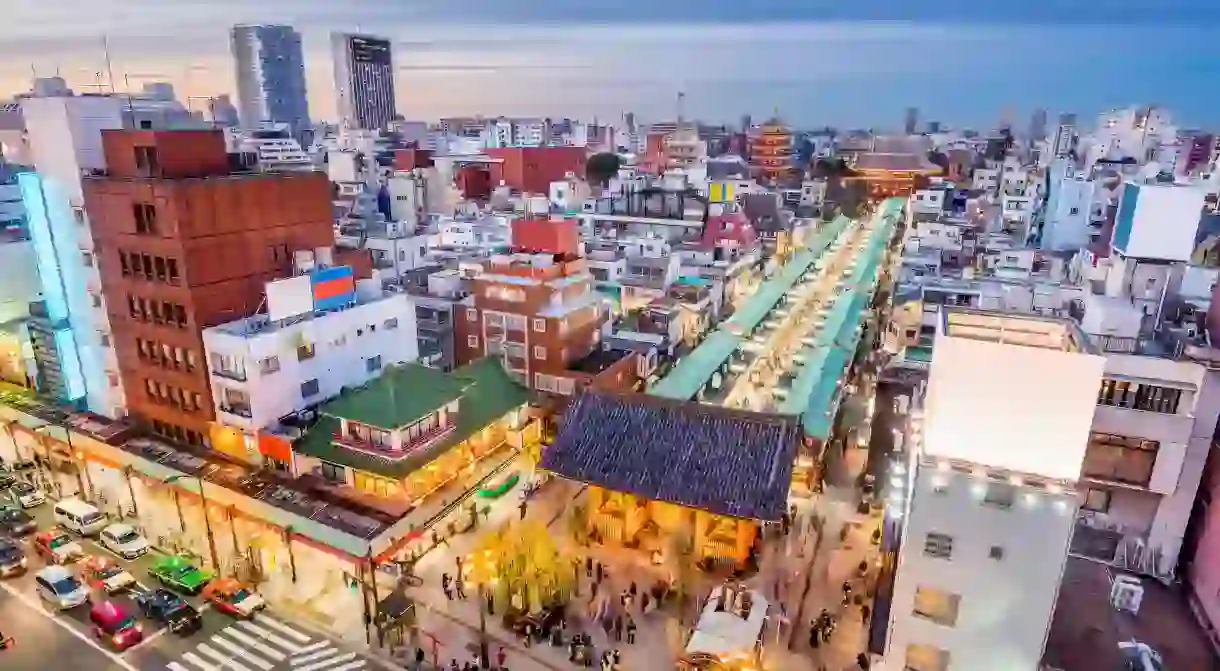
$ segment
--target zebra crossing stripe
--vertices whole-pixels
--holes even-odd
[[[192,652],[188,652],[183,655],[183,660],[188,662],[205,671],[217,671],[216,667],[200,658]],[[180,668],[174,668],[176,663],[170,663],[170,667],[172,671],[180,671]]]
[[[265,615],[260,615],[258,619],[260,624],[265,625],[303,643],[308,643],[312,640],[307,636]]]
[[[334,655],[338,654],[340,651],[334,647],[329,647],[320,651],[294,658],[291,663],[294,667],[300,665]]]
[[[298,657],[307,653],[326,647],[330,645],[330,641],[320,641],[298,649],[293,653],[294,657]]]
[[[237,671],[251,671],[251,670],[233,659],[231,655],[220,652],[206,643],[200,643],[196,649],[203,654],[217,661],[219,667],[227,666]],[[214,642],[216,637],[212,637]]]
[[[171,671],[189,671],[185,667],[181,665],[176,662],[169,662],[167,668]]]
[[[265,656],[275,661],[281,661],[286,659],[287,655],[264,644],[252,637],[232,627],[223,631],[226,635],[241,643],[261,653]]]
[[[241,657],[244,661],[248,661],[266,671],[272,670],[273,664],[265,661],[239,646],[218,634],[211,639],[213,643],[229,651],[233,657]],[[230,658],[230,665],[234,661]]]
[[[364,667],[367,662],[363,659],[359,659],[352,662],[327,670],[330,671],[353,671]]]
[[[318,671],[329,667],[338,662],[355,659],[356,655],[353,651],[309,665],[295,668],[294,671]]]
[[[248,621],[243,620],[236,623],[237,627],[250,632],[288,651],[299,651],[299,644],[290,642],[268,630]],[[323,641],[318,647],[326,644]]]

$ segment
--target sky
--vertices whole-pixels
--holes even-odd
[[[862,3],[825,0],[630,0],[597,3],[586,0],[144,0],[4,0],[5,14],[0,30],[0,95],[27,90],[32,73],[63,76],[80,91],[106,81],[102,36],[109,42],[116,88],[135,88],[152,79],[173,81],[181,98],[210,96],[234,89],[227,29],[237,22],[288,23],[304,33],[311,112],[317,118],[334,119],[334,95],[327,36],[332,30],[370,32],[394,39],[399,112],[409,119],[432,119],[448,115],[527,115],[614,119],[631,110],[645,120],[674,117],[678,91],[684,92],[687,116],[734,123],[745,113],[761,119],[775,112],[798,126],[900,127],[906,106],[919,107],[921,119],[988,129],[1006,115],[1021,125],[1035,107],[1090,116],[1110,108],[1135,104],[1167,105],[1182,125],[1220,126],[1220,3],[1215,0],[1091,0],[1087,2],[967,0],[871,0]]]

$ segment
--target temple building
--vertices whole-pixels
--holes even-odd
[[[786,509],[792,468],[802,429],[795,418],[751,412],[635,394],[589,391],[580,394],[568,407],[555,440],[542,454],[541,468],[568,479],[588,484],[587,530],[594,541],[664,555],[685,546],[694,561],[722,565],[744,566],[752,553],[761,522],[778,521]]]
[[[792,155],[793,137],[791,128],[777,118],[773,118],[760,125],[755,133],[749,139],[749,160],[752,173],[760,181],[774,183],[790,176],[793,172]]]
[[[939,175],[943,172],[941,167],[932,163],[927,157],[928,147],[921,141],[909,138],[877,137],[872,140],[872,151],[859,152],[851,166],[856,176],[845,178],[862,180],[866,182],[868,196],[875,200],[890,197],[912,195],[918,181],[926,181],[928,177]]]

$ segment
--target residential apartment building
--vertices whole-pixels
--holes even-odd
[[[571,394],[573,382],[562,375],[570,366],[595,350],[606,315],[584,259],[579,254],[579,236],[575,220],[543,217],[513,221],[513,253],[493,255],[484,265],[481,273],[470,281],[470,295],[457,310],[456,348],[459,365],[486,356],[500,357],[510,373],[534,389]]]
[[[375,130],[387,127],[396,114],[395,79],[391,40],[369,35],[332,33],[331,40],[335,87],[338,98],[338,109],[341,127],[352,129]]]
[[[304,134],[310,125],[302,39],[299,32],[287,25],[237,25],[231,29],[231,50],[234,61],[240,120],[248,128],[255,128],[265,122],[289,124],[291,136],[303,142]]]
[[[258,314],[205,329],[202,334],[217,425],[211,433],[211,447],[255,464],[262,460],[257,448],[259,431],[278,427],[284,417],[338,396],[343,390],[358,387],[380,374],[386,366],[416,361],[418,351],[415,329],[416,315],[413,299],[405,293],[384,293],[376,280],[363,280],[359,289],[353,284],[349,299],[328,309],[326,301],[334,297],[331,292],[318,289],[326,284],[323,273],[332,268],[341,271],[346,267],[322,264],[295,276],[267,283],[268,314]]]
[[[1068,320],[955,309],[943,311],[935,337],[935,350],[921,412],[912,412],[904,442],[907,460],[887,495],[896,510],[886,522],[902,534],[890,603],[882,605],[889,613],[882,668],[889,670],[945,671],[961,669],[1037,669],[1040,663],[1068,553],[1078,503],[1074,487],[1085,458],[1091,420],[1104,362],[1078,328]]]
[[[131,415],[163,437],[202,444],[215,417],[200,330],[254,314],[263,302],[264,283],[292,272],[295,251],[328,248],[334,243],[329,184],[322,172],[250,173],[231,172],[221,131],[105,131],[103,138],[107,170],[85,178],[84,195],[98,245],[96,256],[105,308],[113,326],[112,344],[117,356]]]

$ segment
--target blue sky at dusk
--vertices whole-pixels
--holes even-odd
[[[214,95],[233,88],[227,29],[235,22],[284,22],[304,32],[313,115],[329,119],[333,114],[327,32],[359,29],[395,39],[400,111],[409,118],[484,113],[617,117],[632,109],[647,119],[672,116],[676,91],[685,91],[689,115],[734,122],[743,113],[766,116],[775,108],[798,125],[891,126],[899,124],[906,105],[920,106],[923,117],[960,125],[990,126],[1007,106],[1021,121],[1034,106],[1089,115],[1108,107],[1154,102],[1171,107],[1183,124],[1220,125],[1220,48],[1220,1],[1162,0],[1153,6],[1128,0],[1014,3],[979,0],[828,2],[813,0],[671,0],[594,3],[571,0],[344,0],[209,0],[5,0],[5,23],[0,29],[0,93],[26,89],[31,72],[61,74],[80,90],[93,83],[102,66],[101,35],[109,35],[119,88],[151,79],[173,80],[181,97]]]

